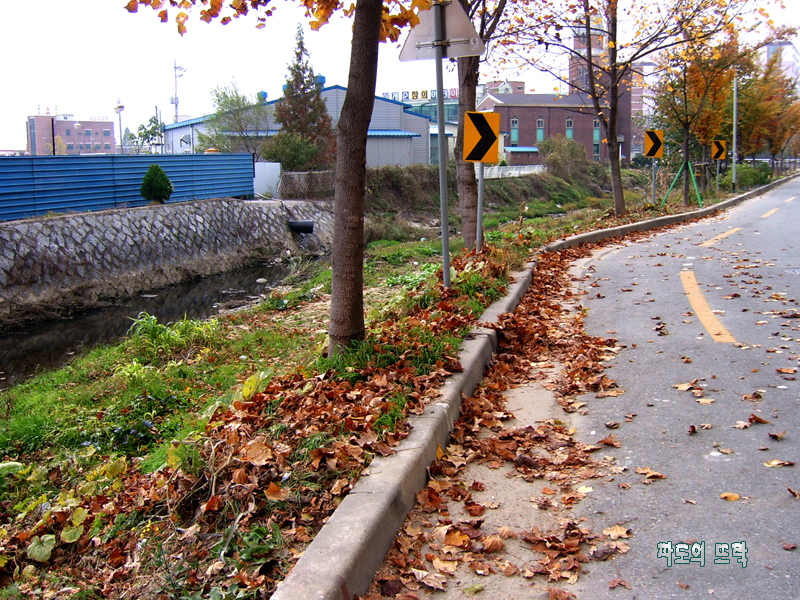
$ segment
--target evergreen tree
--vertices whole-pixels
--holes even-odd
[[[317,149],[316,156],[303,166],[309,170],[329,167],[333,164],[335,153],[335,137],[332,127],[332,122],[321,94],[321,86],[317,81],[309,60],[308,52],[305,46],[302,28],[298,26],[296,37],[297,43],[294,61],[289,66],[289,74],[284,91],[284,97],[276,106],[274,111],[276,121],[280,123],[282,132],[292,134],[301,138]]]

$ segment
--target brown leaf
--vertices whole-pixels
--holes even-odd
[[[484,541],[483,539],[484,552],[487,553],[499,552],[503,550],[504,546],[503,539],[498,535],[490,535]]]
[[[548,587],[546,588],[549,595],[548,600],[571,600],[577,598],[576,595],[564,589]]]
[[[739,420],[741,421],[737,421],[735,425],[731,426],[733,428],[737,428],[743,430],[749,428],[751,424],[751,422],[743,421]]]
[[[542,493],[548,495],[553,495],[557,493],[556,491],[548,487],[544,487],[542,490]]]
[[[624,580],[620,578],[616,578],[609,582],[609,589],[613,589],[620,586],[625,587],[625,588],[630,590],[631,588],[629,584]]]
[[[688,432],[689,436],[690,435],[697,433],[698,430],[696,426],[694,425],[690,425]]]
[[[637,467],[634,471],[639,474],[645,475],[646,478],[651,479],[664,479],[667,477],[660,473],[653,471],[649,466],[641,468]]]
[[[469,536],[462,532],[457,530],[451,530],[446,534],[445,539],[445,544],[451,546],[466,548],[470,546],[471,544]]]
[[[778,441],[781,441],[783,436],[787,433],[785,429],[783,432],[777,433],[769,432],[768,435],[769,437]]]
[[[734,450],[729,448],[723,448],[725,449],[720,449],[719,452],[723,454],[730,454],[734,453]]]
[[[612,527],[603,530],[603,534],[608,535],[611,539],[616,540],[620,538],[630,538],[630,529],[617,524]]]
[[[705,430],[709,430],[713,428],[712,424],[701,424],[700,427],[700,429]]]
[[[711,398],[699,398],[696,400],[699,404],[704,405],[709,405],[715,402],[715,399]]]
[[[797,548],[797,545],[792,543],[784,543],[783,545],[783,549],[787,551],[791,551]]]
[[[781,374],[793,374],[797,372],[797,368],[777,368],[776,371]]]
[[[498,533],[502,539],[517,538],[517,534],[511,528],[503,526],[499,528]]]
[[[688,584],[680,582],[676,582],[678,586],[682,589],[687,589],[691,586]]]
[[[610,435],[600,440],[598,440],[597,444],[613,446],[614,447],[620,447],[622,443],[618,441],[614,434],[610,434]]]
[[[796,498],[800,498],[800,491],[796,491],[789,487],[787,487],[788,490],[790,494]]]
[[[619,422],[611,421],[605,423],[605,426],[610,429],[615,429],[619,428],[620,424]]]
[[[752,412],[748,420],[751,423],[755,423],[768,424],[771,422],[753,413]]]
[[[744,394],[742,397],[742,401],[747,401],[754,402],[762,399],[762,394],[757,391],[752,394]]]
[[[773,460],[763,463],[765,467],[771,467],[778,468],[776,467],[794,466],[796,463],[789,461],[785,461],[774,459]]]
[[[284,489],[279,486],[274,482],[270,482],[270,484],[264,493],[267,499],[273,501],[285,501],[288,495],[288,490]]]

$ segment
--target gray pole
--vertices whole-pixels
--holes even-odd
[[[732,175],[732,190],[735,194],[737,185],[737,137],[738,115],[738,73],[735,73],[734,78],[734,93],[733,116],[733,132],[732,155],[733,166]]]
[[[718,198],[719,194],[719,190],[720,170],[720,160],[717,160],[716,169],[716,195]]]
[[[484,172],[485,164],[481,162],[478,169],[478,193],[477,216],[476,239],[476,251],[479,252],[482,250],[482,219],[484,195]]]
[[[445,37],[444,16],[444,6],[441,0],[433,0],[435,62],[436,66],[438,141],[439,176],[440,192],[440,203],[442,238],[443,282],[445,288],[450,287],[449,227],[448,222],[447,177],[448,154],[445,127],[443,92],[443,68],[442,63],[444,56]]]
[[[656,160],[654,157],[652,160],[652,204],[655,205],[656,201]]]

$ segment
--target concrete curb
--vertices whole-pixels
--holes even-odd
[[[621,236],[634,231],[642,231],[686,221],[696,218],[706,216],[715,212],[730,208],[746,200],[760,195],[799,176],[800,174],[794,174],[776,181],[765,185],[717,204],[690,212],[656,218],[607,229],[594,231],[576,235],[543,246],[542,251],[556,251],[576,246],[582,243],[594,242],[617,236]]]
[[[409,436],[399,444],[393,456],[376,458],[370,465],[368,475],[362,476],[309,546],[283,582],[278,586],[271,600],[351,600],[353,594],[363,595],[368,589],[415,500],[416,493],[426,485],[428,468],[436,458],[437,446],[446,447],[452,429],[459,416],[462,396],[471,396],[483,376],[483,372],[498,344],[496,330],[476,327],[462,344],[459,357],[463,371],[447,379],[437,400],[429,405],[422,414],[411,419],[412,430]],[[790,180],[786,178],[713,206],[684,214],[658,218],[634,224],[573,236],[543,247],[546,252],[688,220],[733,206]],[[501,314],[513,311],[529,287],[536,265],[534,260],[524,271],[515,273],[507,295],[490,306],[480,318],[483,323],[497,323]]]

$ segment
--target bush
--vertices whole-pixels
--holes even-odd
[[[169,198],[174,190],[174,186],[161,167],[157,164],[152,164],[149,168],[143,180],[140,190],[142,197],[149,201],[155,201],[161,203],[165,203]]]
[[[750,164],[737,164],[737,189],[744,190],[769,183],[771,179],[771,168],[768,162],[759,162],[754,165]],[[732,169],[730,166],[721,181],[721,186],[725,189],[732,190]]]

